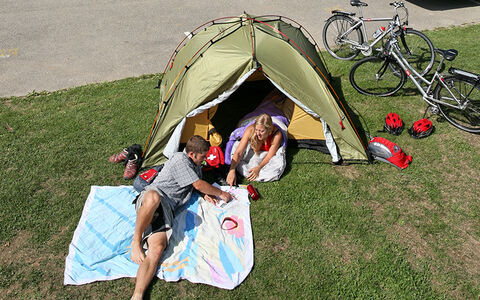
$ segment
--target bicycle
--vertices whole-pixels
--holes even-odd
[[[480,75],[452,67],[447,71],[450,75],[441,73],[445,60],[453,61],[459,52],[454,49],[445,50],[439,49],[434,49],[442,57],[431,80],[427,79],[419,74],[408,62],[400,50],[399,43],[396,35],[392,34],[387,41],[383,51],[375,56],[363,58],[353,65],[349,75],[350,82],[357,91],[365,95],[388,96],[392,95],[404,86],[407,76],[411,80],[422,95],[422,99],[428,104],[424,117],[429,109],[433,114],[441,114],[452,125],[462,130],[472,133],[480,133]]]
[[[351,0],[350,4],[358,9],[359,16],[354,19],[355,13],[345,12],[337,10],[333,10],[332,15],[326,22],[323,29],[323,42],[326,49],[329,54],[338,59],[345,60],[353,60],[360,52],[366,56],[370,56],[373,50],[382,51],[383,45],[379,48],[373,48],[376,44],[383,40],[385,36],[394,31],[399,35],[402,42],[402,53],[407,59],[411,65],[414,65],[421,75],[425,75],[432,69],[435,58],[434,48],[432,43],[427,36],[419,31],[406,27],[408,24],[408,10],[402,2],[394,2],[389,4],[394,7],[394,14],[393,18],[363,18],[362,6],[368,6],[368,4],[357,0]],[[366,22],[377,22],[379,21],[390,21],[387,29],[380,27],[373,35],[374,40],[369,44],[367,40]],[[405,16],[400,18],[400,13]]]

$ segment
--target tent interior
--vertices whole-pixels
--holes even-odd
[[[213,126],[222,137],[224,144],[228,139],[230,134],[237,126],[242,117],[254,110],[275,87],[263,74],[261,71],[256,71],[226,100],[218,105],[207,110],[193,117],[187,118],[180,142],[180,149],[182,149],[190,136],[195,135],[199,135],[208,140],[209,138],[208,132]],[[287,97],[281,97],[282,101],[275,101],[276,106],[280,108],[290,122],[288,129],[288,145],[293,147],[313,149],[320,151],[324,153],[329,153],[328,149],[325,144],[325,140],[323,128],[321,121],[311,116]]]

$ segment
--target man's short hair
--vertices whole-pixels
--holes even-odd
[[[202,137],[198,135],[194,135],[188,140],[186,145],[185,150],[187,153],[192,152],[196,154],[201,154],[207,152],[208,152],[209,148],[210,147],[208,142]]]

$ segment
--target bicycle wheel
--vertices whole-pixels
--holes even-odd
[[[465,131],[473,133],[480,133],[480,84],[473,81],[452,76],[444,78],[444,82],[448,87],[448,89],[441,84],[437,85],[434,91],[434,98],[442,102],[443,103],[437,103],[439,110],[446,120],[456,127]],[[454,95],[458,102],[453,97]]]
[[[403,86],[406,80],[406,76],[399,65],[388,57],[369,56],[360,60],[355,64],[353,66],[350,72],[349,77],[352,86],[359,92],[366,95],[385,96],[389,96],[395,93]]]
[[[361,45],[363,42],[363,38],[361,30],[357,28],[352,31],[348,34],[344,36],[343,35],[347,30],[355,24],[355,21],[349,17],[341,15],[334,15],[328,19],[323,29],[323,42],[326,49],[333,57],[343,60],[350,60],[357,56],[360,51],[352,45]]]
[[[428,73],[432,68],[434,63],[435,57],[434,48],[432,43],[426,35],[416,30],[409,28],[404,31],[403,38],[401,37],[399,42],[400,48],[402,54],[411,66],[422,76]]]

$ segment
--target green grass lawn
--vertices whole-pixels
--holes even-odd
[[[411,139],[406,131],[398,137],[378,132],[388,111],[396,112],[404,119],[407,128],[422,116],[426,105],[410,83],[394,97],[378,98],[359,95],[348,82],[348,72],[353,63],[335,60],[324,53],[327,64],[349,106],[357,113],[371,134],[385,137],[399,144],[413,159],[412,165],[402,171],[383,163],[332,166],[329,157],[316,151],[291,149],[288,154],[287,170],[279,182],[256,184],[264,198],[251,204],[251,218],[255,242],[255,264],[251,274],[233,292],[182,280],[178,284],[155,280],[149,293],[152,299],[171,298],[339,298],[478,299],[480,295],[480,136],[466,133],[434,117],[435,133],[426,139]],[[63,275],[68,247],[78,222],[91,185],[123,185],[132,183],[122,179],[123,166],[109,163],[108,156],[133,143],[144,145],[158,106],[157,74],[48,93],[33,93],[27,96],[0,99],[0,140],[2,175],[0,182],[0,294],[7,298],[33,299],[54,298],[79,299],[87,298],[128,299],[134,288],[134,279],[122,279],[79,286],[63,286]],[[480,74],[480,25],[425,31],[436,47],[459,49],[459,55],[452,65]]]

